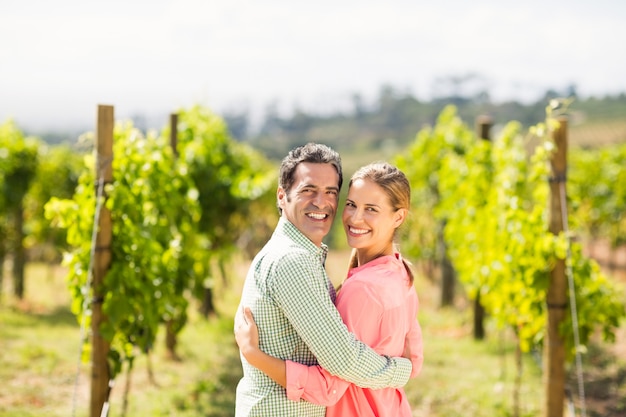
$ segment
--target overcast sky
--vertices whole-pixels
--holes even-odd
[[[21,126],[30,130],[66,127],[72,125],[93,126],[97,104],[114,104],[116,117],[164,115],[199,102],[219,112],[247,108],[257,113],[273,100],[287,110],[297,105],[306,110],[330,110],[347,102],[353,92],[373,100],[383,83],[408,91],[420,99],[430,99],[437,79],[478,73],[494,99],[536,99],[548,88],[563,89],[574,83],[582,96],[612,94],[626,91],[626,0],[523,0],[428,0],[312,0],[174,0],[0,0],[0,123],[12,116]]]

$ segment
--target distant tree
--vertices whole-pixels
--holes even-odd
[[[222,116],[227,124],[230,135],[237,140],[242,141],[246,139],[248,134],[249,126],[249,111],[246,109],[242,110],[231,110],[224,112]]]
[[[357,120],[361,120],[367,113],[366,104],[365,106],[364,100],[361,94],[357,93],[353,93],[351,97],[353,108],[353,112],[354,116]]]
[[[298,108],[296,108],[293,115],[284,125],[284,129],[289,132],[302,136],[306,136],[307,132],[313,126],[317,119],[304,111]]]
[[[288,150],[308,140],[324,141],[340,150],[362,151],[378,149],[386,144],[393,143],[397,146],[407,146],[424,126],[436,123],[439,114],[447,105],[455,105],[460,118],[471,126],[479,115],[491,115],[495,127],[515,119],[524,127],[530,127],[545,120],[545,110],[548,100],[576,94],[576,85],[571,85],[566,89],[551,89],[536,101],[529,104],[515,100],[494,103],[490,97],[488,80],[475,73],[439,77],[433,85],[434,98],[428,101],[422,101],[409,91],[386,83],[381,86],[376,97],[368,105],[359,92],[349,94],[352,101],[352,112],[318,115],[296,106],[289,117],[279,115],[277,102],[272,102],[267,106],[262,128],[257,134],[250,136],[249,143],[268,157],[276,160],[281,159]],[[626,94],[614,97],[579,99],[571,107],[591,118],[621,118],[626,112]]]
[[[449,104],[457,106],[472,100],[476,95],[476,91],[480,93],[486,91],[486,82],[484,78],[478,74],[470,72],[470,73],[458,75],[449,75],[441,77],[435,79],[433,95],[439,100],[444,99],[450,100]]]
[[[383,85],[380,90],[379,95],[378,107],[382,122],[382,126],[385,130],[390,129],[396,129],[407,121],[405,117],[405,110],[409,102],[414,99],[408,94],[403,94],[393,87],[389,85]]]
[[[138,129],[143,132],[146,132],[149,127],[148,121],[146,116],[142,113],[137,113],[129,117],[132,121],[135,128]]]
[[[570,98],[576,98],[578,97],[577,90],[577,85],[573,83],[566,87],[565,93],[565,97]]]
[[[265,108],[264,113],[264,121],[262,125],[260,134],[265,135],[274,133],[276,130],[281,128],[281,119],[278,110],[278,103],[275,101],[268,103]]]
[[[21,299],[24,295],[24,273],[26,258],[24,243],[24,198],[36,174],[39,162],[38,157],[39,140],[33,137],[26,137],[14,121],[10,120],[0,126],[0,176],[2,208],[6,211],[2,213],[8,221],[2,229],[12,237],[8,250],[13,256],[14,294]],[[0,240],[5,246],[6,236],[0,236]]]

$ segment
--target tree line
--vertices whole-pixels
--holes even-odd
[[[434,125],[439,115],[446,106],[454,105],[461,120],[471,125],[480,115],[489,115],[495,125],[503,125],[513,120],[519,122],[524,129],[541,122],[545,119],[545,105],[552,99],[563,97],[574,99],[569,109],[577,118],[592,121],[623,119],[626,112],[626,92],[613,96],[583,98],[578,96],[575,85],[562,90],[550,89],[534,102],[526,103],[514,100],[503,102],[491,101],[489,94],[483,91],[473,94],[463,94],[461,88],[450,88],[451,93],[427,101],[421,100],[410,92],[384,84],[375,99],[370,103],[360,94],[354,93],[350,99],[351,106],[344,111],[322,114],[296,107],[286,117],[278,112],[277,103],[272,103],[267,106],[260,128],[252,130],[249,113],[245,111],[230,111],[223,114],[233,137],[240,141],[246,141],[272,159],[280,159],[290,148],[311,141],[327,143],[340,151],[353,151],[379,149],[388,141],[392,141],[400,147],[406,146],[415,138],[415,134],[425,126]]]

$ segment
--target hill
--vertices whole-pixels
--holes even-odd
[[[380,151],[384,153],[386,149],[400,149],[414,139],[417,132],[427,125],[434,125],[439,114],[445,106],[452,104],[457,107],[459,116],[470,126],[474,124],[477,116],[488,115],[496,126],[515,120],[528,127],[543,121],[545,117],[545,109],[551,99],[564,96],[550,90],[537,102],[526,104],[514,101],[495,104],[486,97],[447,97],[426,102],[421,101],[409,94],[400,92],[390,87],[383,87],[377,101],[367,106],[355,99],[353,109],[349,112],[318,115],[297,109],[290,117],[280,117],[270,112],[266,117],[262,127],[257,134],[247,135],[245,127],[245,115],[224,115],[234,136],[240,140],[246,141],[273,159],[280,159],[293,147],[311,141],[326,143],[338,150],[360,153],[371,151]],[[626,93],[614,97],[594,98],[575,98],[569,109],[571,143],[587,146],[599,146],[605,144],[626,141]]]

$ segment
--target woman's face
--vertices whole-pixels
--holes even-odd
[[[349,189],[345,207],[342,216],[344,228],[349,246],[358,250],[368,261],[382,255],[389,255],[393,253],[393,237],[396,228],[401,225],[406,215],[406,209],[394,210],[385,191],[377,184],[370,180],[364,179],[358,179],[353,181]]]

